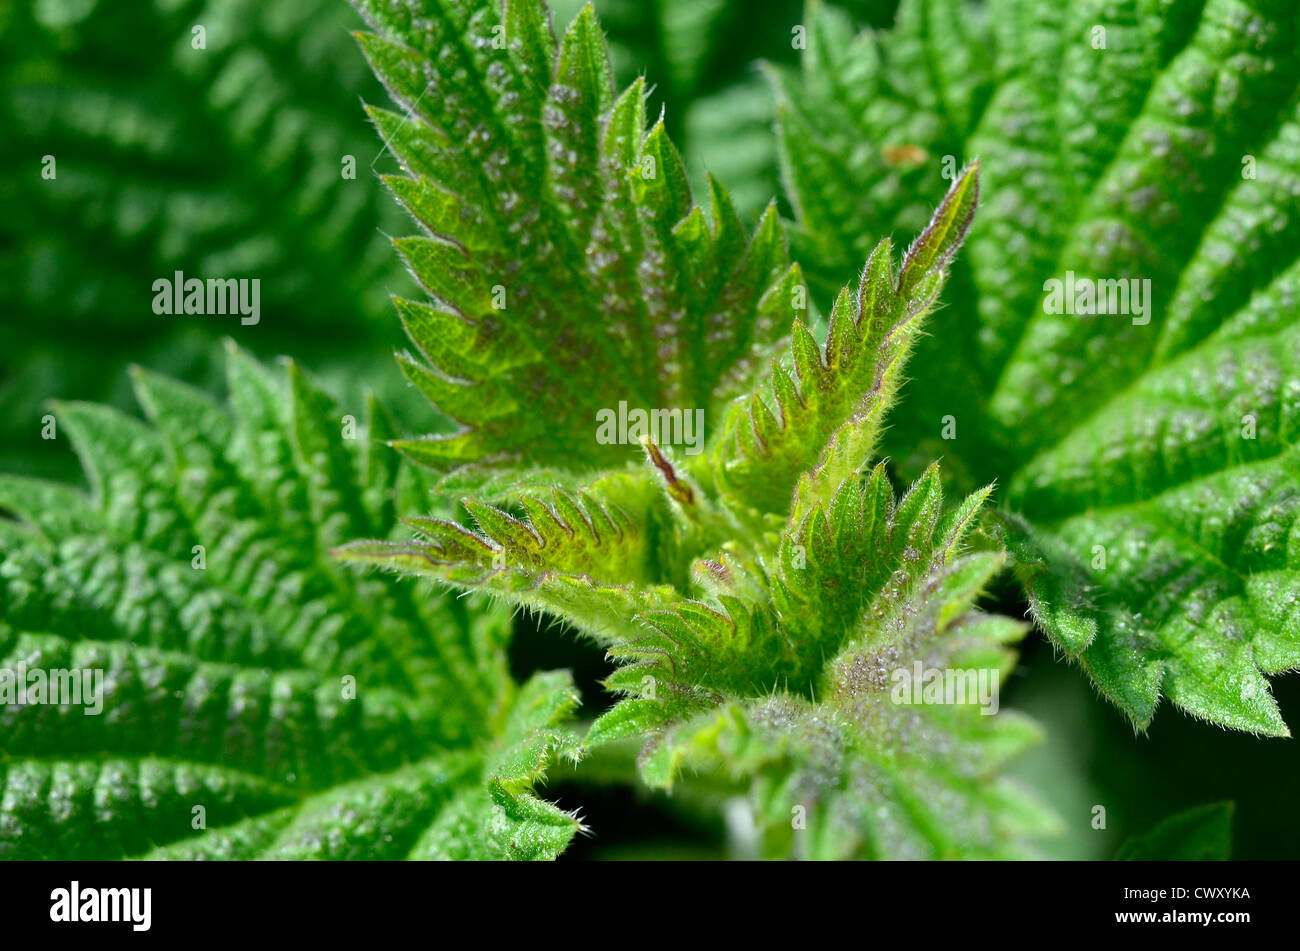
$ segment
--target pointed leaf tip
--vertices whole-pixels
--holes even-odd
[[[979,159],[974,159],[959,175],[936,210],[929,224],[908,249],[899,278],[898,292],[907,298],[925,276],[946,266],[961,246],[975,214],[979,196]]]

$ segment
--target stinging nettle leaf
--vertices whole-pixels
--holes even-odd
[[[912,231],[947,173],[978,154],[987,201],[953,267],[950,332],[917,343],[916,369],[884,448],[909,472],[941,454],[966,486],[1001,482],[1001,520],[1037,623],[1140,728],[1150,723],[1162,696],[1191,715],[1256,734],[1288,734],[1265,676],[1300,666],[1295,612],[1297,475],[1292,422],[1300,357],[1294,331],[1300,206],[1294,186],[1300,117],[1300,39],[1291,5],[1271,0],[1179,0],[1156,9],[1135,0],[1073,4],[905,0],[894,31],[853,37],[837,14],[814,5],[803,71],[776,73],[783,171],[797,214],[795,249],[817,283],[838,284],[852,267],[866,235]]]
[[[642,79],[616,95],[604,39],[588,5],[557,40],[541,0],[417,5],[363,0],[357,5],[376,32],[359,36],[364,52],[405,115],[371,109],[377,129],[409,173],[388,183],[429,235],[396,240],[397,248],[434,303],[397,302],[407,333],[424,360],[402,359],[407,377],[436,405],[463,425],[458,435],[399,442],[404,453],[444,471],[501,459],[577,472],[617,466],[633,457],[628,450],[593,440],[599,412],[621,406],[706,411],[711,418],[737,392],[736,365],[771,351],[800,307],[798,271],[790,263],[774,205],[748,241],[725,190],[710,182],[710,221],[694,206],[684,166],[661,121],[648,123]]]
[[[0,691],[16,690],[21,672],[83,677],[80,702],[0,702],[0,858],[539,858],[556,856],[582,825],[533,791],[555,760],[577,758],[577,740],[563,727],[578,701],[566,674],[539,674],[522,686],[510,681],[504,651],[509,619],[499,610],[377,577],[361,577],[330,560],[325,547],[349,536],[387,531],[393,509],[428,497],[428,479],[409,467],[376,459],[370,440],[389,426],[375,403],[355,439],[345,436],[341,410],[294,364],[274,373],[232,346],[227,353],[228,404],[147,370],[133,373],[135,393],[150,423],[92,404],[60,404],[54,410],[86,466],[92,492],[21,477],[0,476],[0,542]]]
[[[635,86],[607,114],[605,140],[619,145],[619,187],[596,199],[643,225],[622,246],[691,249],[666,263],[693,286],[723,288],[707,329],[688,306],[650,330],[617,393],[623,400],[643,369],[660,370],[658,389],[640,391],[657,407],[684,391],[697,394],[709,420],[724,420],[696,454],[656,432],[638,432],[642,461],[603,451],[588,426],[544,401],[566,391],[548,384],[530,394],[531,408],[506,414],[522,465],[486,453],[442,484],[464,489],[468,520],[408,518],[412,540],[356,542],[335,550],[344,559],[499,595],[513,604],[553,612],[605,647],[618,668],[605,684],[624,698],[590,727],[587,747],[640,737],[640,776],[653,787],[672,788],[686,773],[710,775],[747,793],[768,854],[819,857],[997,857],[1024,854],[1029,840],[1055,828],[1049,812],[1000,774],[1003,763],[1035,741],[1038,729],[1022,717],[960,702],[912,705],[893,696],[894,673],[969,667],[988,686],[1010,670],[1023,625],[979,613],[974,603],[1003,562],[999,554],[966,554],[964,542],[988,489],[947,510],[936,466],[900,497],[876,457],[882,423],[900,385],[902,369],[969,226],[978,197],[978,164],[966,169],[900,263],[886,239],[872,253],[855,293],[841,293],[823,341],[790,303],[808,297],[771,211],[760,223],[747,252],[725,192],[712,186],[712,231],[690,196],[661,125],[641,138],[640,88]],[[500,346],[562,373],[577,337],[560,328]],[[481,364],[474,338],[456,332],[443,338],[445,371]],[[584,13],[565,37],[577,73],[596,76]],[[702,333],[711,350],[685,385],[674,376]],[[547,413],[545,456],[528,448],[528,414]],[[601,326],[602,346],[622,345],[625,327],[617,310]],[[519,272],[553,262],[552,251],[519,255]],[[455,392],[450,376],[422,385],[433,399]],[[607,254],[600,233],[579,234],[590,257]],[[541,491],[554,470],[590,473]],[[649,180],[630,167],[639,156],[665,172]],[[437,467],[449,460],[405,444],[406,452]],[[657,289],[645,296],[649,316],[667,300]],[[730,279],[709,257],[740,261]],[[582,366],[601,366],[599,353],[583,348]],[[553,466],[546,476],[526,474],[529,463]],[[594,391],[609,381],[583,377],[582,386]],[[493,379],[473,384],[495,394]]]

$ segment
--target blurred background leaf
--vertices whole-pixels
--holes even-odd
[[[0,430],[8,469],[60,474],[68,455],[44,450],[38,433],[42,402],[52,397],[126,400],[123,365],[133,361],[208,387],[217,381],[213,338],[229,334],[260,354],[291,352],[348,391],[364,379],[383,390],[397,386],[390,353],[401,336],[386,294],[413,289],[382,232],[406,228],[399,209],[379,186],[370,167],[382,147],[363,116],[359,100],[383,98],[348,34],[360,21],[342,0],[267,3],[260,0],[132,0],[7,0],[0,4],[0,120],[9,143],[0,153],[0,311]],[[242,327],[237,317],[155,315],[152,282],[178,270],[191,277],[257,278],[261,281],[260,323]],[[45,156],[53,156],[55,178],[42,178]],[[344,177],[345,156],[355,159],[356,178]]]
[[[1234,807],[1233,802],[1218,802],[1195,808],[1171,817],[1146,834],[1132,838],[1121,847],[1116,859],[1127,861],[1153,861],[1166,860],[1189,861],[1222,861],[1230,858],[1232,822]]]

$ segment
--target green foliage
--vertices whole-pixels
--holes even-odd
[[[619,666],[605,684],[625,698],[590,728],[587,746],[646,736],[640,771],[650,785],[671,788],[683,767],[709,772],[751,794],[767,855],[952,857],[1021,854],[1027,838],[1051,827],[1051,817],[998,774],[1003,763],[1034,740],[1036,728],[1016,715],[983,716],[974,706],[914,707],[890,696],[891,673],[898,668],[968,665],[996,676],[1010,669],[1023,625],[975,611],[974,602],[1002,562],[998,552],[963,553],[985,491],[946,512],[937,467],[898,499],[883,465],[870,466],[905,360],[974,214],[978,170],[964,174],[899,264],[887,240],[876,248],[856,292],[840,294],[821,345],[806,322],[806,291],[772,210],[747,242],[724,189],[711,182],[711,223],[697,206],[662,124],[646,131],[641,81],[617,96],[590,7],[554,42],[540,2],[505,5],[507,44],[492,46],[492,5],[466,10],[429,4],[416,32],[405,4],[362,3],[378,35],[361,39],[380,77],[414,116],[405,123],[376,109],[376,122],[412,173],[388,182],[433,236],[396,242],[435,303],[397,302],[410,335],[433,368],[403,357],[406,373],[438,407],[466,425],[454,438],[399,443],[407,455],[448,473],[441,488],[462,490],[473,524],[414,516],[412,541],[361,541],[338,549],[349,560],[432,578],[562,616],[605,647]],[[601,438],[595,422],[619,405],[699,411],[708,438],[683,457],[645,426],[628,440]],[[460,70],[482,77],[492,113],[457,113],[460,103],[418,94]],[[453,143],[482,141],[479,166],[453,162]],[[637,463],[616,443],[636,440],[645,457]],[[492,305],[491,286],[520,304]]]
[[[940,455],[967,485],[1000,481],[1004,528],[1037,623],[1140,728],[1150,723],[1162,694],[1187,713],[1233,728],[1274,735],[1288,733],[1264,676],[1300,665],[1296,426],[1300,348],[1292,313],[1298,293],[1300,41],[1292,4],[1275,0],[1131,0],[1058,4],[1017,0],[905,0],[892,33],[853,35],[840,14],[816,6],[801,71],[776,73],[782,166],[799,222],[794,236],[801,260],[821,286],[836,286],[856,268],[869,234],[909,232],[924,220],[945,170],[979,156],[991,197],[954,269],[950,330],[920,343],[914,366],[920,368],[885,446],[910,472]],[[1050,282],[1070,273],[1091,281],[1150,281],[1141,307],[1126,315],[1081,316],[1052,311]]]
[[[522,686],[511,682],[504,657],[509,618],[499,609],[381,578],[362,578],[327,558],[325,549],[347,538],[387,531],[396,509],[425,503],[428,481],[381,445],[393,423],[372,400],[362,423],[338,409],[294,363],[274,373],[231,346],[227,357],[228,405],[151,371],[133,373],[134,391],[150,422],[95,404],[62,403],[52,413],[82,459],[92,491],[23,477],[0,476],[0,507],[16,517],[0,521],[0,670],[101,670],[100,713],[87,715],[94,705],[0,703],[0,858],[205,857],[209,858],[553,858],[580,827],[575,818],[538,798],[532,789],[555,758],[576,759],[577,743],[562,725],[578,701],[565,673],[539,674]]]
[[[1234,803],[1220,802],[1194,808],[1165,820],[1149,833],[1131,839],[1124,843],[1115,858],[1124,861],[1225,861],[1230,858]]]
[[[389,323],[387,292],[409,286],[382,236],[401,220],[369,168],[381,151],[357,111],[357,98],[380,93],[347,33],[357,18],[340,0],[265,3],[260,0],[171,0],[160,2],[43,2],[6,3],[0,11],[0,117],[7,145],[0,156],[0,247],[0,435],[8,449],[6,467],[71,477],[67,454],[42,452],[40,400],[52,396],[130,403],[124,368],[133,361],[207,387],[221,380],[216,338],[237,332],[245,346],[264,354],[289,351],[343,382],[363,376],[375,389],[398,376],[381,354],[398,340]],[[231,317],[155,315],[152,283],[179,270],[189,277],[260,279],[261,322],[245,328]],[[344,156],[355,158],[356,176],[344,178]],[[194,27],[203,27],[203,48],[195,48]],[[52,157],[54,178],[47,178],[46,156]],[[383,155],[375,167],[392,167]]]
[[[1001,858],[1028,855],[1059,823],[1006,769],[1041,733],[1030,718],[997,706],[1028,624],[989,612],[986,593],[1005,571],[1025,588],[1030,617],[1142,729],[1164,695],[1190,714],[1250,732],[1287,733],[1265,676],[1300,665],[1296,336],[1300,30],[1284,0],[902,0],[892,29],[893,0],[763,7],[732,0],[560,3],[556,21],[541,0],[354,0],[370,28],[357,41],[399,111],[370,108],[379,143],[347,100],[377,91],[345,38],[346,9],[181,0],[140,15],[95,0],[0,12],[1,116],[13,131],[1,303],[21,317],[0,334],[0,413],[34,444],[35,397],[56,391],[98,396],[126,350],[156,368],[131,372],[148,423],[100,403],[56,403],[57,441],[6,456],[6,468],[55,471],[62,438],[72,440],[91,487],[0,475],[0,858],[556,858],[583,825],[537,791],[553,765],[594,751],[602,781],[640,779],[686,815],[746,796],[756,836],[741,852],[802,858]],[[149,313],[153,280],[173,273],[262,277],[267,318],[253,349],[288,346],[309,357],[381,338],[388,290],[414,349],[398,359],[410,391],[444,415],[404,409],[400,427],[374,397],[336,404],[292,362],[280,373],[229,346],[225,403],[212,398],[203,329]],[[509,610],[563,619],[606,651],[615,703],[577,737],[570,725],[579,696],[567,672],[509,675]],[[1125,859],[1227,857],[1233,806],[1223,802],[1174,817],[1120,850]],[[102,670],[102,711],[4,699],[10,670]],[[1079,317],[1053,307],[1049,280],[1150,281],[1125,315]],[[423,231],[382,249],[393,205],[376,202],[372,165]],[[794,222],[772,200],[779,158]],[[416,301],[392,266],[400,258],[428,296]],[[49,153],[60,173],[19,191]],[[332,360],[336,377],[356,379],[356,352]],[[410,577],[361,573],[340,559]]]
[[[803,23],[803,0],[765,0],[757,10],[750,0],[596,0],[594,5],[606,34],[617,83],[624,87],[641,74],[653,85],[653,113],[660,110],[672,139],[682,151],[696,194],[707,193],[706,172],[725,182],[742,221],[753,221],[779,190],[777,159],[772,131],[773,103],[757,66],[761,60],[792,62],[799,56],[797,28]],[[892,21],[896,0],[850,0],[844,5],[861,24],[884,27]],[[558,0],[549,5],[556,23],[568,23],[583,4],[577,0]]]
[[[362,35],[361,44],[386,86],[411,117],[372,108],[377,129],[410,174],[385,179],[430,236],[397,239],[398,250],[437,304],[398,302],[409,336],[433,368],[404,357],[402,367],[421,392],[466,428],[458,435],[403,443],[400,448],[423,462],[444,466],[496,459],[572,469],[608,465],[612,453],[590,438],[590,422],[601,407],[721,404],[737,392],[736,380],[722,376],[751,347],[772,343],[792,312],[790,288],[800,279],[788,260],[775,209],[768,210],[749,244],[724,190],[713,187],[713,227],[694,209],[684,167],[661,122],[647,130],[642,80],[616,97],[603,39],[590,7],[578,14],[558,49],[544,7],[533,2],[509,4],[502,24],[493,4],[431,5],[422,17],[403,4],[364,2],[358,5],[381,34]],[[494,29],[510,39],[494,47]]]

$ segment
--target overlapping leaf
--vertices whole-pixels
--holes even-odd
[[[755,381],[756,391],[733,400],[720,433],[714,431],[701,454],[682,458],[653,440],[665,434],[641,433],[646,461],[636,469],[618,463],[588,482],[557,470],[477,466],[473,474],[443,480],[443,486],[485,490],[464,500],[475,524],[468,528],[446,519],[410,518],[417,537],[411,542],[352,543],[340,549],[348,559],[429,575],[454,584],[494,591],[528,607],[549,609],[575,621],[606,643],[630,635],[627,619],[689,588],[696,561],[730,545],[731,555],[753,559],[788,518],[800,519],[831,496],[839,484],[871,461],[883,416],[890,405],[911,343],[936,300],[950,261],[968,228],[978,195],[978,170],[964,173],[898,267],[888,240],[877,248],[855,295],[842,294],[833,314],[827,342],[819,346],[803,321],[795,319],[788,344],[773,349],[768,373],[759,375],[744,357],[713,372]],[[595,432],[571,434],[570,441],[596,443]],[[445,342],[449,352],[474,345],[463,339]],[[561,460],[570,470],[582,467],[579,457]]]
[[[0,476],[0,507],[16,517],[0,521],[0,689],[9,690],[0,706],[0,858],[111,858],[133,856],[253,858],[537,857],[557,855],[580,825],[532,792],[550,762],[577,749],[561,724],[577,701],[564,675],[539,675],[521,688],[510,681],[503,656],[508,619],[498,610],[379,578],[361,578],[327,558],[326,547],[351,536],[386,531],[395,510],[427,498],[427,481],[378,442],[390,423],[373,403],[361,423],[335,406],[295,365],[275,374],[233,348],[228,357],[229,406],[165,377],[139,371],[133,383],[151,423],[94,404],[61,404],[53,409],[60,439],[70,438],[82,459],[93,491],[23,478]],[[89,671],[79,706],[66,696],[18,699],[25,671]]]
[[[994,0],[983,7],[954,0],[907,0],[894,33],[851,38],[833,14],[821,13],[802,76],[781,76],[781,146],[806,264],[828,284],[842,281],[865,234],[910,230],[947,171],[979,155],[989,200],[953,273],[954,333],[920,343],[914,377],[887,448],[917,468],[939,453],[972,485],[999,478],[1006,487],[1007,529],[1039,624],[1139,726],[1149,723],[1162,695],[1187,712],[1242,730],[1287,733],[1264,676],[1300,665],[1296,529],[1295,376],[1296,235],[1300,232],[1300,40],[1291,4],[1269,0],[1182,0],[1157,6],[1136,0],[1065,5],[1029,0]],[[1116,299],[1089,316],[1056,305],[1084,285]]]

